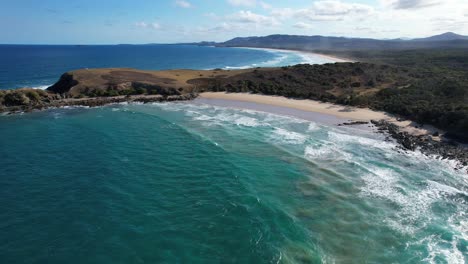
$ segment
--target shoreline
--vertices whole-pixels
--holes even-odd
[[[468,173],[468,155],[467,146],[442,138],[443,131],[435,128],[431,126],[421,127],[410,121],[400,121],[395,117],[387,113],[364,108],[357,108],[305,99],[292,99],[284,97],[254,94],[240,93],[210,92],[199,93],[199,95],[196,100],[203,100],[200,102],[227,107],[233,107],[241,109],[249,109],[298,118],[311,121],[323,123],[334,126],[345,126],[354,127],[355,129],[364,130],[374,133],[382,133],[387,136],[385,140],[393,139],[398,145],[398,151],[419,151],[424,154],[438,159],[451,160],[455,161],[454,169],[458,170],[462,170]]]
[[[364,130],[374,133],[382,133],[386,135],[386,140],[393,138],[398,144],[398,148],[404,151],[413,151],[418,150],[427,155],[436,158],[457,161],[453,168],[464,170],[468,173],[468,146],[445,140],[438,135],[432,134],[432,130],[417,127],[410,121],[399,121],[394,117],[386,113],[364,108],[356,108],[305,99],[292,99],[284,97],[242,93],[206,92],[199,94],[188,94],[176,96],[146,95],[87,98],[78,99],[66,98],[55,100],[49,103],[11,107],[0,109],[1,116],[72,106],[81,107],[96,107],[121,103],[155,103],[177,101],[192,101],[221,106],[252,110],[293,117],[325,124],[332,126],[349,126],[360,130]]]
[[[169,96],[153,95],[144,95],[122,96],[99,97],[89,98],[65,98],[52,100],[47,103],[41,103],[35,104],[0,107],[0,115],[9,115],[28,112],[40,111],[50,109],[75,106],[80,107],[96,107],[109,105],[119,103],[130,103],[134,102],[139,103],[152,103],[163,102],[186,101],[195,99],[198,95],[193,93],[189,93],[182,95],[173,95]]]
[[[396,117],[384,112],[372,110],[367,108],[359,108],[328,103],[307,99],[294,99],[278,96],[262,95],[258,94],[240,93],[210,92],[199,93],[198,98],[211,99],[217,99],[233,101],[244,102],[283,107],[314,113],[329,115],[345,120],[345,119],[354,122],[369,122],[372,120],[384,120],[398,126],[402,132],[406,132],[414,136],[431,135],[436,132],[441,134],[445,131],[429,126],[417,126],[414,122],[406,120],[404,121],[398,120]],[[441,140],[438,136],[431,136],[435,140]]]
[[[316,56],[333,61],[335,63],[356,62],[355,60],[352,60],[348,58],[341,57],[325,54],[318,53],[311,51],[298,50],[290,49],[286,49],[266,48],[246,47],[236,47],[239,48],[249,49],[256,50],[260,50],[274,52],[295,53],[299,55],[300,56],[308,56],[312,55]]]

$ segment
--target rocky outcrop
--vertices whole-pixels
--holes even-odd
[[[26,104],[0,107],[0,111],[3,112],[15,113],[16,112],[29,112],[35,110],[40,110],[50,108],[62,107],[69,106],[81,106],[96,107],[111,104],[127,102],[135,102],[150,103],[154,102],[177,101],[182,101],[195,99],[198,95],[194,93],[186,93],[188,94],[178,95],[165,96],[159,95],[148,95],[128,96],[106,97],[86,98],[78,99],[72,98],[56,99],[44,101],[39,103],[31,104]]]
[[[443,139],[439,141],[433,140],[432,135],[423,135],[417,136],[401,131],[397,125],[384,120],[371,120],[371,123],[377,127],[379,131],[385,132],[387,133],[400,144],[403,149],[413,151],[418,149],[423,153],[427,155],[433,155],[441,157],[442,159],[455,160],[459,161],[460,164],[459,169],[465,167],[467,174],[468,172],[468,147],[447,139]]]
[[[74,79],[73,74],[67,72],[63,74],[55,84],[48,88],[46,89],[49,91],[54,92],[52,93],[63,94],[69,92],[71,88],[78,84],[78,81]]]
[[[32,89],[28,88],[11,90],[0,90],[0,112],[21,112],[52,107],[73,106],[88,106],[92,107],[115,103],[128,102],[141,102],[145,103],[154,102],[189,100],[194,99],[197,95],[192,84],[186,81],[207,74],[211,76],[223,75],[217,71],[174,70],[164,71],[150,71],[122,68],[108,68],[104,69],[83,69],[71,71],[63,74],[56,83],[45,90]]]
[[[338,124],[337,126],[347,126],[360,125],[364,125],[370,123],[366,121],[352,121],[350,122],[346,122]]]

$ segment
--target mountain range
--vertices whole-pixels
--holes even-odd
[[[337,37],[323,36],[317,35],[313,36],[293,35],[286,35],[280,34],[265,36],[239,37],[223,42],[208,42],[190,43],[195,45],[226,47],[246,47],[269,48],[283,49],[306,50],[381,50],[404,49],[435,48],[468,48],[468,36],[459,35],[452,32],[442,34],[425,38],[412,39],[408,40],[403,39],[383,40],[368,38],[359,38]]]

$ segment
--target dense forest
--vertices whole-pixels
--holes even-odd
[[[468,48],[459,49],[426,49],[395,51],[348,51],[338,53],[341,55],[372,63],[386,64],[411,71],[417,77],[410,86],[400,89],[392,87],[380,91],[374,95],[369,105],[374,108],[405,116],[418,122],[431,124],[448,130],[452,137],[468,139]]]

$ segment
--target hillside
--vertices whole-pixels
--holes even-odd
[[[468,36],[465,36],[461,35],[451,32],[447,32],[442,34],[424,38],[413,39],[412,41],[444,41],[463,40],[468,40]]]
[[[204,77],[215,78],[226,77],[232,74],[245,72],[243,69],[235,72],[216,70],[178,70],[156,71],[150,71],[122,68],[108,68],[106,69],[82,69],[64,73],[56,83],[47,89],[48,91],[73,97],[87,97],[108,96],[129,95],[150,94],[167,96],[170,95],[179,95],[190,92],[197,87],[188,83],[188,80]]]
[[[358,50],[398,50],[409,49],[448,48],[459,48],[468,47],[468,37],[449,32],[439,35],[430,37],[411,40],[404,40],[400,39],[390,40],[382,40],[367,38],[359,38],[337,37],[321,36],[281,35],[277,35],[245,37],[238,37],[221,43],[217,43],[216,46],[223,47],[249,47],[268,48],[289,49],[310,51],[319,50],[331,50],[335,51]]]

